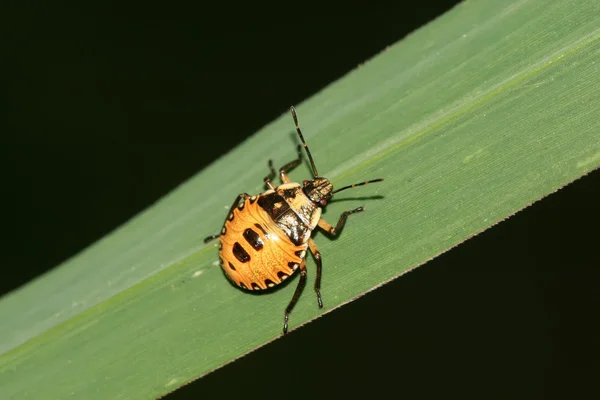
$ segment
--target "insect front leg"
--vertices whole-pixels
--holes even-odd
[[[283,334],[285,335],[288,330],[288,325],[289,315],[292,311],[297,302],[306,283],[306,278],[307,274],[306,267],[306,260],[304,259],[301,263],[299,267],[300,271],[300,279],[293,296],[289,304],[285,310],[284,319],[284,323]]]
[[[322,261],[320,252],[312,238],[308,239],[308,246],[316,261],[317,267],[316,277],[314,289],[317,296],[318,304],[319,308],[323,308],[323,304],[320,291],[322,271]]]
[[[250,195],[246,193],[242,193],[237,196],[229,210],[225,221],[226,223],[227,219],[231,220],[233,217],[233,212],[235,208],[239,205],[240,201],[243,198],[245,201]],[[218,234],[211,235],[207,237],[204,239],[204,243],[207,243],[215,239],[220,237],[224,232],[224,227],[223,225],[223,230]]]
[[[343,212],[340,217],[335,227],[334,227],[322,218],[318,222],[318,226],[334,236],[339,234],[343,228],[346,222],[348,216],[352,214],[364,211],[363,205],[357,208],[349,211]]]
[[[276,174],[275,170],[273,166],[273,161],[271,160],[268,161],[268,166],[270,169],[270,173],[264,178],[264,182],[269,188],[274,189],[275,189],[275,187],[272,183],[271,181],[273,180]]]
[[[298,144],[297,148],[297,152],[298,158],[286,164],[279,169],[280,178],[283,183],[287,183],[291,182],[291,181],[287,175],[287,171],[288,172],[299,165],[302,161],[302,146]]]

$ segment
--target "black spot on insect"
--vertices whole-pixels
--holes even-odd
[[[225,226],[224,225],[221,231],[221,236],[224,236],[226,234],[227,230]]]
[[[219,256],[220,266],[223,266],[224,265],[224,261],[223,261],[222,257]]]
[[[240,262],[245,263],[249,261],[250,261],[250,256],[242,246],[237,242],[236,242],[233,247],[233,253],[234,255]]]
[[[229,266],[232,270],[236,271],[236,269],[234,265],[230,262],[229,261]]]
[[[264,244],[262,240],[258,234],[250,228],[248,228],[244,231],[243,235],[247,242],[257,251],[261,250],[263,248]]]
[[[252,289],[255,290],[260,290],[260,288],[258,284],[254,282],[252,282]]]
[[[281,271],[278,271],[277,274],[278,278],[282,280],[283,280],[289,277],[289,275]]]
[[[267,287],[271,287],[275,286],[275,283],[269,279],[265,279],[265,281],[264,282]]]
[[[246,285],[242,282],[241,283],[240,281],[239,286],[245,289],[247,289]]]
[[[276,193],[272,193],[267,195],[259,197],[258,201],[258,205],[266,211],[273,220],[278,220],[281,215],[282,215],[290,209],[289,205],[286,202],[283,197]]]
[[[219,242],[219,248],[218,246],[219,250],[222,250],[222,246],[223,247],[221,242]]]
[[[239,204],[238,207],[239,210],[243,210],[244,206],[245,206],[245,202],[243,202]]]
[[[261,230],[264,235],[267,236],[268,236],[267,232],[266,231],[260,224],[256,223],[254,225],[260,230]]]
[[[305,255],[305,251],[303,250],[299,250],[295,252],[295,255],[301,258],[303,258]]]
[[[285,198],[289,198],[293,199],[296,197],[297,189],[286,189],[282,192],[284,192],[284,196]]]
[[[256,201],[258,197],[259,196],[252,196],[250,199],[250,204],[254,204]]]
[[[294,262],[290,262],[289,261],[288,266],[292,271],[296,269],[298,266],[298,264]]]
[[[231,212],[228,217],[229,222],[230,221],[233,221],[234,217],[234,216],[233,212]]]

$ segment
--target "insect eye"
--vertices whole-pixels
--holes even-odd
[[[303,183],[304,186],[309,185],[307,184],[311,181],[307,180],[304,180]]]
[[[327,201],[326,199],[322,199],[321,198],[320,203],[322,206],[326,206],[327,205]]]

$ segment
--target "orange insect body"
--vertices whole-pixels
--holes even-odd
[[[220,237],[220,263],[225,273],[234,283],[243,288],[253,290],[266,289],[277,285],[290,276],[304,260],[311,232],[316,226],[322,210],[313,206],[301,190],[300,185],[295,183],[288,183],[257,196],[248,197],[239,206],[235,208],[226,221]],[[288,201],[291,190],[296,191],[294,198],[300,197],[302,201]],[[275,209],[281,217],[274,219],[268,209]],[[314,208],[310,219],[306,219],[306,208]],[[305,203],[304,210],[293,209],[298,203]],[[301,232],[300,240],[290,240],[290,237],[298,236]],[[265,204],[271,208],[265,209]]]
[[[310,152],[299,127],[295,111],[292,106],[291,111],[298,135],[302,142],[310,161],[313,173],[313,179],[304,181],[302,185],[290,181],[286,173],[302,162],[302,147],[298,146],[298,158],[281,167],[279,171],[282,185],[275,187],[271,182],[276,175],[270,159],[269,164],[271,172],[263,181],[270,189],[257,196],[251,196],[245,193],[238,195],[231,207],[220,234],[208,236],[204,242],[220,238],[219,251],[220,265],[229,279],[241,288],[251,290],[262,290],[276,286],[293,274],[296,270],[300,270],[300,280],[291,301],[285,311],[283,334],[287,332],[289,315],[295,305],[306,282],[306,262],[305,258],[307,249],[311,251],[317,264],[317,273],[314,287],[317,297],[319,308],[323,306],[320,291],[322,266],[321,255],[311,237],[312,231],[318,226],[333,235],[338,234],[345,224],[348,216],[364,210],[362,206],[343,213],[334,227],[321,218],[322,207],[325,206],[334,193],[369,183],[383,181],[378,179],[347,186],[334,190],[332,184],[325,178],[319,177]]]

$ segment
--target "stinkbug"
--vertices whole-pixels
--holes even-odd
[[[284,313],[283,335],[287,333],[289,315],[294,307],[306,283],[306,249],[310,250],[316,262],[317,269],[314,289],[316,293],[319,308],[323,307],[320,291],[322,268],[322,259],[319,250],[310,235],[317,225],[330,234],[338,235],[344,226],[349,215],[363,211],[363,206],[342,213],[335,227],[321,218],[322,207],[326,206],[332,195],[341,191],[370,183],[383,181],[383,179],[376,179],[342,187],[336,190],[328,179],[319,176],[309,149],[300,130],[295,109],[291,107],[290,111],[294,120],[296,131],[302,143],[297,148],[297,158],[281,167],[279,173],[282,184],[276,187],[272,182],[276,174],[272,160],[267,161],[270,172],[264,179],[265,185],[270,188],[261,194],[253,196],[246,193],[239,194],[233,202],[220,233],[205,238],[204,243],[219,238],[219,256],[220,264],[227,277],[236,285],[247,290],[262,290],[277,286],[299,269],[300,278],[292,298]],[[303,185],[289,180],[287,173],[302,162],[302,146],[304,147],[312,169],[313,179],[303,181]]]

